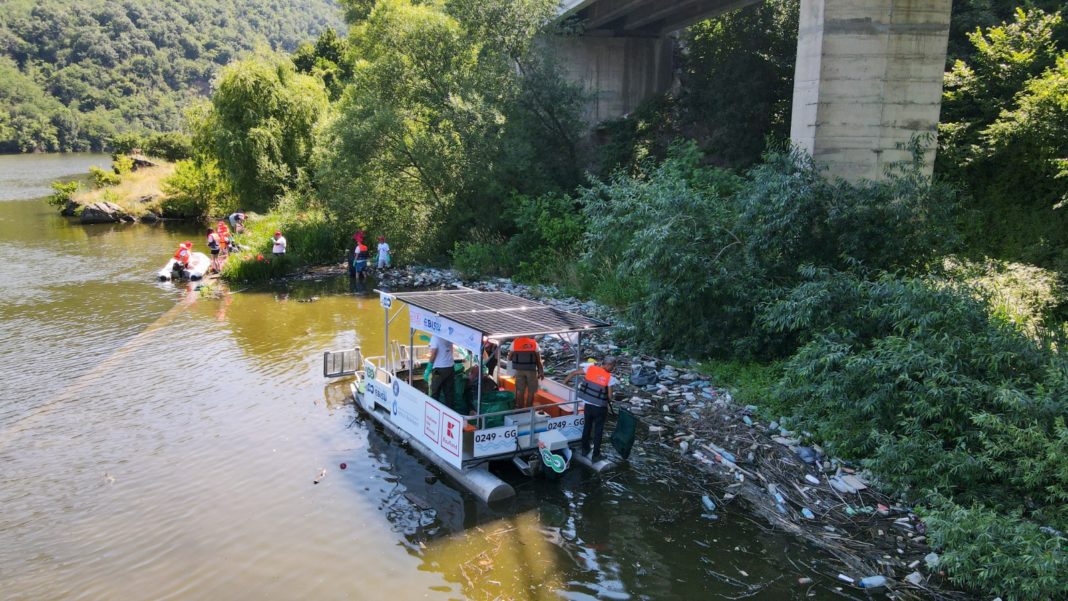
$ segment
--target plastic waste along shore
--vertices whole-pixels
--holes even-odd
[[[862,579],[858,583],[861,588],[879,588],[885,586],[887,581],[884,576],[878,575],[880,576],[869,576]]]

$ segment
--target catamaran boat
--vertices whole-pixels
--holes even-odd
[[[584,402],[577,397],[577,382],[574,388],[548,378],[542,379],[532,408],[514,408],[515,373],[507,361],[499,360],[500,344],[516,338],[557,336],[570,341],[575,350],[576,366],[581,359],[582,335],[610,324],[505,293],[463,289],[396,293],[378,291],[386,325],[386,343],[381,356],[363,357],[359,348],[324,353],[324,375],[328,377],[356,376],[351,388],[355,405],[464,487],[488,503],[515,495],[514,488],[488,469],[491,463],[511,462],[524,476],[559,475],[575,462],[598,472],[614,467],[612,460],[593,461],[578,452],[584,421]],[[453,343],[458,393],[465,392],[451,407],[430,396],[425,376],[429,347],[424,343],[430,333]],[[390,340],[389,328],[406,304],[408,308],[409,324],[408,344]],[[496,343],[498,362],[493,374],[484,374],[485,342]],[[494,383],[499,391],[489,390]]]

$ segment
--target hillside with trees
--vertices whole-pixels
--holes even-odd
[[[155,0],[151,2],[90,0],[5,0],[0,7],[0,152],[103,150],[116,134],[175,131],[181,126],[183,109],[192,100],[207,94],[218,69],[258,47],[292,52],[300,43],[331,27],[342,27],[341,12],[333,0]]]

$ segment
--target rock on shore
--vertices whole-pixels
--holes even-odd
[[[84,206],[81,211],[80,218],[80,223],[85,224],[118,223],[116,222],[134,222],[135,218],[126,212],[122,208],[115,204],[110,202],[95,202]]]

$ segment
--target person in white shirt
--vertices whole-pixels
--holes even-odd
[[[280,231],[275,231],[274,233],[272,253],[277,257],[285,255],[287,250],[287,241]]]
[[[439,401],[439,393],[444,392],[444,403],[452,409],[455,404],[455,373],[452,343],[434,334],[430,340],[430,358],[433,368],[432,386],[430,396]]]
[[[390,252],[390,248],[384,236],[378,236],[378,248],[377,246],[378,253],[377,268],[380,270],[389,267],[391,261]]]

